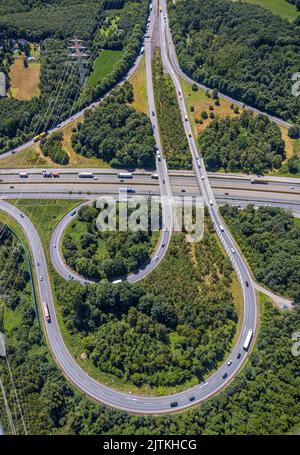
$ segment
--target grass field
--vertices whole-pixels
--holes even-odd
[[[295,5],[293,5],[287,2],[287,0],[242,0],[247,2],[248,3],[258,5],[264,8],[269,10],[273,13],[280,16],[285,19],[289,20],[291,23],[300,13],[296,9]]]
[[[129,81],[132,84],[134,93],[134,100],[131,106],[138,111],[149,115],[148,104],[147,92],[146,69],[145,57],[143,56],[140,63],[138,67],[134,73],[131,77]]]
[[[215,116],[222,117],[230,116],[231,117],[236,117],[238,116],[231,107],[232,103],[224,99],[220,99],[220,106],[215,106],[215,101],[212,97],[210,98],[207,97],[205,90],[199,88],[197,92],[192,90],[192,85],[183,79],[180,80],[186,104],[188,116],[190,121],[193,128],[193,131],[196,136],[202,131],[211,123],[212,119],[209,118],[204,120],[202,124],[197,124],[195,120],[200,119],[200,115],[202,111],[206,111],[209,117],[210,111],[209,107],[213,106],[213,111]],[[191,107],[195,109],[192,113]],[[242,112],[242,109],[239,109],[240,113]]]
[[[122,56],[123,52],[122,51],[106,50],[101,50],[99,56],[95,60],[93,64],[93,69],[91,73],[88,78],[88,82],[89,86],[94,87],[98,84],[98,82],[105,78],[111,71],[116,63],[119,61]]]
[[[11,88],[10,86],[11,95],[15,98],[22,101],[30,100],[35,96],[39,96],[40,92],[39,88],[40,74],[40,63],[34,62],[30,63],[26,69],[24,66],[23,61],[23,57],[19,57],[21,58],[16,58],[11,66],[10,72]]]

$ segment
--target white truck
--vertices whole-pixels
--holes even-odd
[[[42,305],[44,316],[47,322],[50,323],[51,321],[50,313],[49,311],[48,304],[45,302],[43,302]]]
[[[253,337],[253,331],[254,330],[250,329],[249,330],[246,337],[243,345],[243,349],[246,351],[248,351],[249,348]]]
[[[93,178],[93,173],[89,172],[79,172],[78,175],[79,178]]]
[[[130,172],[122,172],[118,173],[118,178],[133,178],[133,174]]]

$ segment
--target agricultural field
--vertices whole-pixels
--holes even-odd
[[[101,49],[100,53],[93,63],[93,68],[88,78],[87,83],[90,87],[94,87],[102,81],[105,77],[109,75],[116,64],[122,58],[123,52],[118,50],[111,50]]]
[[[41,70],[40,63],[36,62],[31,62],[26,69],[23,62],[23,57],[18,57],[20,58],[15,58],[10,70],[10,90],[11,96],[17,99],[22,101],[26,101],[30,100],[34,97],[40,95],[40,90],[39,86],[40,80],[40,72]]]
[[[286,0],[242,0],[245,1],[251,4],[258,5],[264,8],[269,10],[273,13],[280,16],[285,19],[289,20],[290,22],[292,21],[300,15],[300,11],[297,11],[296,6],[291,4]]]

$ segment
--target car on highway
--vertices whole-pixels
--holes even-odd
[[[93,180],[97,180],[99,179],[95,176],[94,175]]]
[[[229,195],[229,193],[227,192],[225,192],[224,195]]]
[[[39,277],[40,281],[43,281],[43,277],[41,276]]]
[[[53,247],[56,248],[56,244],[54,244]]]
[[[25,218],[24,217],[23,213],[20,213],[21,218]]]
[[[173,409],[173,407],[177,407],[178,406],[178,402],[176,401],[174,401],[170,403],[170,405]]]
[[[189,138],[190,137],[192,137],[192,134],[190,130],[188,133]]]
[[[235,250],[232,248],[231,247],[231,251],[234,255],[235,254]]]
[[[292,185],[288,187],[291,189],[295,189],[295,187],[296,186]]]
[[[222,233],[223,231],[224,233],[224,229],[222,225],[219,226],[219,227]]]
[[[202,174],[201,179],[204,180],[204,176]]]
[[[76,210],[73,210],[70,215],[72,216],[76,215]]]
[[[237,358],[238,359],[242,358],[241,357],[241,353],[238,353]]]
[[[165,247],[165,243],[164,242],[161,246],[163,249]]]
[[[191,402],[195,401],[195,396],[191,396],[190,398],[189,396],[189,401]]]
[[[224,379],[226,379],[228,375],[227,373],[224,373],[222,377]]]
[[[246,287],[249,287],[249,283],[250,282],[246,281],[245,282]]]
[[[10,186],[10,189],[14,189],[14,186]]]
[[[158,256],[155,256],[155,261],[156,261],[160,258]]]
[[[69,278],[71,280],[73,280],[74,279],[72,275],[70,273]]]
[[[227,366],[231,366],[232,362],[231,358],[229,361],[228,359]]]
[[[155,112],[153,110],[152,112],[152,116],[155,116]]]
[[[186,192],[186,190],[184,189],[182,189],[181,192]]]

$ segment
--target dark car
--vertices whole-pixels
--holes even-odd
[[[241,353],[238,353],[237,358],[238,359],[242,358],[241,357]]]
[[[152,116],[155,116],[155,112],[153,110],[152,112]]]
[[[191,396],[189,399],[190,402],[193,402],[195,400],[195,396]]]
[[[226,374],[225,372],[222,377],[224,379],[228,376],[227,372]]]
[[[249,287],[249,285],[248,281],[245,281],[246,288],[247,287]]]
[[[181,192],[186,192],[186,190],[184,189],[182,189]]]
[[[174,401],[170,403],[170,406],[173,407],[177,407],[178,406],[178,402],[176,401]]]

